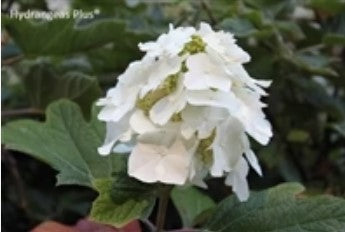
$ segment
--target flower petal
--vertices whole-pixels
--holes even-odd
[[[211,175],[219,177],[223,175],[224,172],[228,172],[232,170],[238,162],[244,152],[241,137],[244,132],[242,125],[238,120],[234,118],[230,118],[221,125],[217,126],[215,139],[212,145],[213,153],[213,163],[211,167]]]
[[[170,29],[168,33],[162,34],[155,42],[139,43],[139,47],[141,51],[145,51],[149,55],[154,57],[157,56],[167,55],[171,57],[177,56],[179,52],[183,49],[184,45],[191,40],[191,36],[195,33],[195,29],[192,27],[181,27],[175,28],[174,29],[172,25],[170,25]]]
[[[249,188],[248,183],[246,178],[248,174],[249,170],[248,164],[247,163],[244,158],[241,157],[241,158],[236,165],[234,170],[231,171],[226,178],[225,183],[227,185],[232,186],[233,191],[235,192],[240,201],[246,201],[249,197]]]
[[[154,65],[152,67],[152,72],[148,73],[146,77],[147,81],[143,87],[141,88],[139,96],[142,98],[149,92],[152,90],[157,89],[169,75],[177,73],[180,70],[183,59],[183,58],[178,56],[172,58],[162,57],[155,61]]]
[[[256,171],[258,175],[262,176],[262,171],[257,158],[254,152],[250,149],[250,145],[249,140],[246,134],[243,134],[242,137],[242,141],[244,149],[245,155],[251,167]]]
[[[240,107],[239,101],[238,101],[233,93],[229,92],[218,91],[206,90],[200,90],[196,91],[187,91],[187,100],[189,104],[196,106],[212,106],[224,108],[228,109],[229,113],[234,113],[238,111]]]
[[[229,77],[227,77],[225,70],[222,70],[221,66],[213,62],[209,56],[204,53],[200,53],[191,56],[187,59],[186,63],[188,70],[185,76],[184,84],[187,89],[194,90],[201,90],[213,88],[219,89],[225,91],[229,91],[231,86],[231,81]]]
[[[196,130],[198,133],[198,138],[203,139],[209,137],[212,133],[217,124],[227,118],[228,114],[226,110],[221,108],[215,107],[193,106],[188,106],[181,112],[181,116],[183,120],[182,124],[182,128],[189,128],[193,134]]]
[[[207,170],[202,162],[198,157],[194,155],[192,159],[190,167],[189,182],[194,185],[203,188],[207,189],[207,185],[204,181],[204,179],[208,174],[208,170]]]
[[[261,107],[260,102],[257,97],[250,94],[242,94],[245,92],[235,94],[242,103],[242,106],[239,111],[236,112],[235,116],[241,121],[245,128],[246,132],[250,135],[261,144],[266,145],[269,141],[273,134],[271,126],[269,122],[265,117],[264,113],[262,111]]]
[[[135,132],[139,134],[142,134],[156,130],[157,130],[157,128],[149,119],[144,113],[142,110],[136,110],[130,118],[130,125],[131,127],[134,131]]]
[[[100,147],[98,149],[98,153],[101,155],[107,155],[111,153],[112,149],[115,144],[121,137],[124,134],[128,131],[129,126],[128,117],[123,117],[125,118],[118,122],[114,122],[110,121],[106,123],[106,134],[104,144]]]
[[[134,177],[144,182],[151,183],[158,181],[158,177],[154,169],[159,163],[161,159],[161,154],[160,156],[159,149],[157,152],[157,145],[146,144],[138,143],[134,148],[131,153],[129,157],[128,164],[128,175]]]
[[[232,62],[245,63],[250,61],[250,55],[246,52],[235,43],[236,41],[231,33],[222,31],[215,32],[207,23],[202,22],[199,29],[198,33],[206,43],[207,45],[206,49],[207,53],[211,53],[216,54],[222,59],[228,62]]]
[[[149,182],[150,183],[159,181],[164,183],[181,185],[185,183],[188,176],[189,170],[189,166],[191,161],[191,157],[180,140],[176,140],[170,148],[155,144],[147,144],[139,143],[133,150],[130,156],[129,161],[129,165],[128,169],[129,175],[134,177],[145,182]]]
[[[258,175],[262,176],[262,171],[257,158],[255,154],[252,150],[249,150],[245,152],[245,155],[249,163],[257,173]]]
[[[163,125],[167,123],[173,115],[174,114],[180,111],[184,108],[187,103],[186,101],[185,92],[183,91],[181,81],[178,85],[178,89],[172,94],[165,97],[159,100],[151,109],[149,113],[150,117],[151,120],[155,123],[159,125]]]
[[[156,171],[158,175],[161,182],[166,183],[182,185],[186,182],[189,172],[189,167],[191,163],[191,156],[187,151],[184,145],[180,140],[176,140],[174,144],[170,147],[167,155],[163,158],[158,166],[157,165]]]
[[[135,88],[130,89],[133,91],[132,93],[127,96],[127,100],[121,104],[117,106],[110,104],[103,107],[98,115],[98,119],[104,121],[112,121],[117,122],[122,119],[124,115],[134,108],[136,101],[137,97],[135,92],[139,90]]]

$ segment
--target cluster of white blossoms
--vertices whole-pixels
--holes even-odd
[[[192,27],[170,27],[169,32],[160,36],[155,42],[139,43],[140,50],[146,52],[143,58],[130,64],[125,72],[119,76],[117,86],[108,91],[106,97],[99,100],[97,104],[103,107],[99,114],[99,119],[106,122],[106,136],[104,144],[99,148],[99,154],[104,155],[111,153],[118,144],[135,141],[128,160],[128,174],[144,182],[160,182],[179,185],[191,184],[206,188],[204,180],[207,176],[220,177],[225,176],[225,184],[230,185],[241,201],[245,200],[250,196],[246,177],[250,166],[260,175],[262,174],[257,158],[251,149],[247,134],[262,144],[267,144],[272,134],[270,123],[266,119],[262,109],[266,105],[259,100],[267,93],[262,89],[269,86],[270,82],[251,78],[242,65],[250,60],[250,56],[236,44],[232,34],[221,31],[215,32],[207,23],[201,23],[198,30]]]

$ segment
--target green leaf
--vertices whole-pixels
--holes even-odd
[[[88,115],[92,104],[102,93],[96,78],[77,71],[70,71],[62,74],[48,62],[42,61],[37,61],[29,69],[28,73],[24,76],[22,78],[27,94],[33,107],[38,108],[45,108],[52,102],[61,98],[66,98],[77,102],[82,108],[84,115]]]
[[[292,57],[290,59],[291,62],[303,69],[316,74],[334,76],[338,76],[338,74],[330,67],[331,59],[328,57],[323,55],[317,54],[311,54],[302,52],[298,52]]]
[[[303,179],[299,170],[293,162],[292,163],[291,157],[286,154],[280,154],[279,161],[280,161],[278,167],[279,172],[284,180],[286,181],[293,182],[302,182],[303,180]]]
[[[289,21],[276,21],[275,24],[279,30],[285,34],[285,33],[290,37],[296,40],[300,40],[305,38],[305,36],[302,30],[299,25],[293,22]]]
[[[130,62],[134,60],[139,59],[142,55],[138,49],[135,42],[131,43],[128,43],[128,45],[120,44],[122,46],[116,47],[103,47],[98,49],[94,49],[88,52],[88,59],[92,66],[95,72],[100,73],[108,73],[106,72],[112,73],[115,71],[119,72],[125,69]]]
[[[241,37],[246,37],[252,35],[257,32],[257,30],[254,26],[248,19],[242,18],[228,18],[221,22],[221,28],[231,32],[232,33],[236,36]]]
[[[290,130],[287,136],[287,140],[291,142],[302,143],[303,143],[310,139],[310,135],[307,131],[299,129],[293,129],[291,130]]]
[[[333,130],[334,129],[341,135],[345,138],[345,120],[343,121],[338,123],[334,123],[332,126]]]
[[[18,56],[22,53],[21,52],[16,45],[11,42],[11,43],[4,44],[2,48],[1,58],[4,60],[17,57]]]
[[[76,104],[66,100],[61,100],[50,105],[47,110],[47,119],[45,123],[38,122],[31,120],[21,120],[9,123],[3,128],[2,133],[3,142],[7,148],[23,152],[28,154],[49,164],[59,171],[58,177],[58,184],[76,184],[95,188],[100,194],[93,204],[91,215],[93,219],[102,223],[109,224],[120,227],[135,219],[148,216],[152,209],[155,199],[155,187],[151,185],[145,184],[127,176],[127,167],[126,169],[127,156],[121,155],[100,156],[97,152],[97,147],[103,142],[104,127],[96,118],[96,110],[94,107],[92,120],[88,123],[83,118],[79,108]]]
[[[340,99],[335,98],[329,94],[326,90],[327,86],[323,86],[319,83],[314,80],[310,79],[300,78],[292,78],[288,80],[290,80],[294,85],[299,92],[300,95],[303,96],[304,100],[311,105],[319,109],[328,113],[338,120],[344,120],[345,116],[345,112],[344,107]]]
[[[292,9],[295,3],[296,4],[294,1],[288,0],[283,1],[277,0],[245,0],[246,3],[250,5],[254,8],[259,9],[264,13],[266,17],[273,19],[280,15],[285,14],[291,11],[291,7]]]
[[[151,212],[155,202],[155,198],[154,195],[145,194],[152,190],[141,192],[133,189],[133,183],[129,190],[123,184],[119,184],[118,182],[111,179],[99,179],[93,183],[95,187],[99,193],[99,196],[93,203],[90,216],[92,220],[105,224],[109,224],[113,226],[120,227],[135,219],[140,219],[148,217]],[[121,198],[127,190],[132,197],[124,201],[119,202],[117,199]],[[143,184],[136,184],[136,188],[141,188]],[[133,193],[135,193],[137,197],[133,197]]]
[[[342,14],[337,15],[337,16],[332,18],[327,24],[327,28],[325,25],[324,28],[328,30],[328,34],[327,32],[323,37],[323,41],[325,44],[334,45],[345,45],[345,11],[343,11]],[[344,10],[345,8],[345,3],[344,5]]]
[[[178,211],[183,223],[183,227],[191,227],[195,225],[195,221],[199,215],[208,210],[214,207],[215,205],[214,201],[209,197],[193,187],[175,187],[172,192],[171,196],[172,200]]]
[[[341,0],[311,0],[310,3],[310,5],[314,8],[321,10],[328,13],[334,14],[342,12],[345,10],[345,2]]]
[[[49,164],[54,168],[59,171],[57,178],[57,185],[68,184],[74,184],[92,187],[92,183],[93,179],[110,177],[112,172],[120,168],[122,164],[120,156],[112,155],[104,157],[99,155],[96,148],[103,142],[104,127],[96,118],[96,110],[93,111],[93,118],[90,123],[86,122],[81,114],[80,109],[76,104],[66,100],[61,100],[52,104],[47,108],[46,115],[47,119],[44,123],[31,120],[20,120],[8,123],[2,128],[2,143],[5,144],[6,148],[22,152],[30,155]]]
[[[156,195],[157,186],[156,185],[144,183],[134,178],[129,177],[127,174],[127,169],[124,170],[126,171],[116,172],[118,173],[113,173],[113,186],[111,190],[111,192],[112,200],[116,203],[123,203],[128,200],[132,199],[136,200],[149,199]]]
[[[336,44],[343,45],[344,47],[345,43],[345,35],[342,35],[333,33],[330,33],[326,34],[323,38],[323,42],[330,45],[338,45]]]
[[[43,21],[41,22],[29,20],[19,20],[15,18],[2,17],[3,25],[18,45],[26,55],[64,55],[79,52],[84,52],[93,48],[97,48],[105,45],[111,42],[114,42],[122,44],[127,43],[127,38],[131,37],[131,40],[136,42],[147,39],[147,34],[126,30],[126,24],[124,21],[116,19],[101,19],[88,22],[79,22],[73,19],[56,19],[49,21]]]
[[[298,196],[304,189],[300,184],[294,183],[282,184],[264,191],[252,193],[248,201],[243,203],[239,202],[235,196],[231,196],[222,201],[214,211],[215,213],[210,219],[206,229],[215,232],[221,231],[262,232],[266,231],[275,232],[290,232],[294,231],[305,232],[318,231],[322,232],[335,231],[342,231],[345,227],[345,200],[335,197],[325,195],[321,196],[310,197]]]

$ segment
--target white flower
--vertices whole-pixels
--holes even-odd
[[[292,13],[291,18],[294,19],[298,20],[301,19],[312,20],[316,18],[315,13],[312,9],[301,6],[297,6]]]
[[[142,181],[150,183],[156,182],[158,181],[171,184],[177,184],[181,185],[185,183],[187,179],[191,164],[192,154],[194,154],[188,150],[193,150],[195,146],[188,147],[188,142],[177,136],[176,129],[170,127],[165,130],[159,130],[139,136],[138,143],[134,148],[129,158],[129,164],[128,174]]]
[[[181,141],[177,140],[169,147],[163,146],[162,145],[138,143],[138,144],[133,150],[129,160],[131,164],[128,171],[129,175],[137,178],[142,181],[150,183],[160,181],[165,183],[178,184],[185,184],[189,169],[190,159],[188,153],[185,148]]]
[[[192,90],[208,90],[212,88],[218,89],[224,91],[228,91],[231,87],[232,82],[228,75],[224,69],[225,68],[220,68],[218,63],[205,53],[199,53],[191,56],[187,58],[186,63],[188,70],[185,74],[184,85],[187,89]]]
[[[225,184],[230,185],[241,201],[246,200],[249,196],[247,177],[250,165],[260,176],[262,172],[257,158],[251,149],[248,134],[264,146],[272,136],[272,129],[262,110],[266,105],[259,99],[267,94],[264,89],[270,85],[270,81],[257,80],[249,76],[242,64],[250,60],[250,56],[236,44],[232,34],[221,31],[215,32],[207,23],[201,23],[199,30],[189,27],[170,28],[169,32],[160,36],[156,41],[139,44],[140,49],[146,53],[142,60],[133,62],[123,74],[119,76],[117,86],[108,91],[106,97],[99,100],[97,104],[103,107],[99,114],[99,119],[105,121],[107,130],[104,144],[99,149],[99,153],[105,155],[118,150],[121,144],[135,144],[128,158],[128,174],[144,182],[160,182],[180,185],[191,184],[207,188],[204,179],[208,176],[220,177],[225,176]]]
[[[232,186],[233,190],[237,195],[240,201],[245,201],[248,199],[249,195],[249,189],[248,184],[246,178],[248,174],[249,170],[248,164],[247,164],[246,160],[242,157],[241,157],[234,168],[227,176],[225,182],[228,185]]]
[[[221,108],[204,106],[206,107],[189,106],[181,112],[181,118],[182,116],[181,134],[187,139],[191,138],[197,132],[199,139],[204,139],[210,136],[217,125],[228,116],[226,110]]]
[[[46,0],[47,8],[52,11],[60,12],[64,13],[68,12],[71,8],[71,1],[69,0]]]
[[[177,56],[179,52],[183,49],[184,45],[191,40],[191,36],[195,33],[195,29],[192,27],[181,27],[174,29],[172,24],[170,24],[170,28],[168,34],[162,34],[155,42],[151,42],[141,43],[139,45],[140,50],[146,52],[150,56],[156,57],[160,57],[161,55],[165,55],[173,57]]]
[[[236,40],[234,39],[232,34],[223,32],[224,31],[214,32],[208,23],[200,23],[200,29],[198,33],[207,44],[206,49],[207,53],[215,56],[220,57],[227,62],[232,62],[245,63],[250,60],[250,56],[241,48],[236,44]]]
[[[184,92],[182,81],[178,81],[177,86],[175,91],[169,95],[165,97],[164,97],[157,102],[153,106],[149,112],[150,117],[153,122],[159,125],[163,125],[167,123],[173,115],[175,113],[177,113],[181,111],[186,105],[187,104],[186,95],[185,90]]]
[[[239,121],[233,118],[230,118],[222,122],[218,125],[216,129],[216,134],[212,146],[214,156],[214,160],[212,165],[210,169],[211,175],[219,177],[233,170],[236,165],[244,152],[241,136],[244,131],[243,127]]]

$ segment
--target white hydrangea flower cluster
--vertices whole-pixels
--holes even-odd
[[[221,31],[216,32],[206,23],[201,23],[198,30],[192,27],[170,27],[169,32],[160,36],[155,42],[139,43],[140,50],[147,53],[141,60],[131,63],[123,74],[119,76],[117,86],[108,91],[106,97],[99,100],[98,105],[103,106],[98,118],[106,123],[107,132],[104,145],[99,148],[99,154],[104,155],[111,153],[118,143],[135,142],[128,161],[128,174],[147,183],[160,182],[179,185],[192,184],[206,188],[204,181],[206,176],[220,177],[226,176],[225,183],[231,186],[241,201],[246,200],[249,196],[249,190],[246,178],[249,170],[249,165],[260,175],[262,174],[257,158],[251,149],[247,134],[262,144],[267,144],[272,134],[272,129],[262,110],[265,105],[259,99],[267,93],[262,89],[269,86],[270,82],[251,78],[242,65],[250,60],[250,56],[238,46],[232,34]]]

